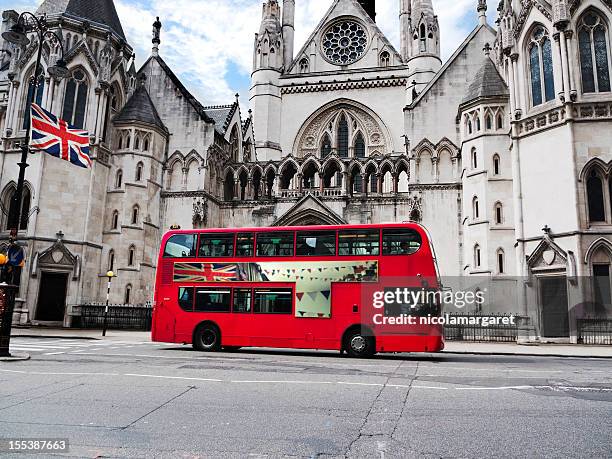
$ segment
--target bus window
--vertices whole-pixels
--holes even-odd
[[[290,232],[282,233],[277,232],[273,233],[258,233],[256,242],[257,248],[257,256],[267,257],[280,256],[293,256],[294,252],[294,233]]]
[[[193,311],[194,304],[193,303],[193,295],[194,287],[180,287],[179,289],[178,300],[179,306],[184,310],[189,312]]]
[[[378,230],[363,229],[365,230],[355,230],[339,231],[338,238],[338,254],[347,256],[352,255],[379,255],[380,243],[380,234]]]
[[[406,255],[415,253],[420,248],[422,243],[422,239],[419,233],[412,229],[383,229],[383,255]]]
[[[231,293],[229,289],[208,288],[196,289],[195,306],[195,312],[230,312],[231,303],[230,303]]]
[[[200,242],[199,257],[233,257],[234,239],[234,234],[202,234],[200,237]]]
[[[297,256],[335,256],[336,238],[336,234],[334,230],[333,232],[297,232],[296,247]]]
[[[291,314],[292,310],[292,300],[293,294],[291,289],[276,288],[278,289],[255,289],[254,313],[275,314]]]
[[[251,289],[238,288],[234,289],[233,306],[232,312],[236,313],[251,313],[251,299],[252,293]]]
[[[238,233],[236,243],[236,257],[253,257],[254,236],[252,233]]]
[[[174,234],[167,241],[164,250],[163,257],[182,258],[196,257],[196,244],[197,236],[194,234]]]

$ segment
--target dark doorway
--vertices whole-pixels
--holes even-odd
[[[68,274],[64,273],[42,272],[41,277],[36,314],[36,320],[43,321],[63,322],[64,319]]]
[[[548,278],[540,278],[539,282],[540,286],[540,293],[542,316],[542,328],[541,332],[543,337],[556,338],[565,338],[569,337],[568,302],[566,277],[552,277]]]

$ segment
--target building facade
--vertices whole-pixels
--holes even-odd
[[[0,60],[0,184],[4,238],[10,198],[15,189],[20,140],[24,137],[25,100],[29,90],[43,107],[90,132],[94,167],[77,171],[39,153],[30,156],[20,235],[27,252],[15,322],[71,325],[78,304],[102,299],[106,292],[106,270],[115,270],[111,302],[132,304],[151,301],[160,235],[172,225],[190,228],[418,221],[429,228],[441,273],[452,287],[476,289],[484,282],[494,292],[487,303],[465,312],[503,312],[523,315],[527,336],[576,341],[578,318],[612,316],[610,267],[612,258],[612,93],[610,87],[612,5],[606,0],[500,1],[496,28],[488,24],[486,2],[477,2],[478,23],[445,63],[440,56],[441,31],[431,0],[399,0],[400,40],[398,51],[377,26],[375,0],[335,0],[300,50],[294,46],[296,0],[265,0],[259,32],[255,33],[249,109],[245,114],[237,99],[223,106],[206,106],[197,101],[160,56],[161,22],[154,21],[151,55],[138,71],[112,0],[97,1],[92,9],[86,0],[44,1],[36,13],[45,15],[50,28],[62,36],[71,77],[57,82],[44,70],[58,58],[58,44],[44,45],[42,77],[33,85],[35,42],[22,49],[2,42]],[[2,32],[12,26],[19,16],[13,11],[3,12]]]

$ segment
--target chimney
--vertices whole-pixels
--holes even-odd
[[[359,0],[359,2],[368,15],[375,21],[376,13],[375,0]]]

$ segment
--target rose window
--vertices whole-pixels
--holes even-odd
[[[364,55],[367,43],[367,34],[361,25],[356,22],[349,20],[336,23],[327,29],[323,36],[322,44],[324,55],[330,62],[340,65],[348,65],[358,60]]]

